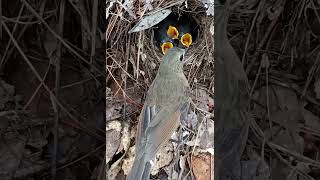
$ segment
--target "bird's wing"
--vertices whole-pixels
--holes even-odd
[[[161,109],[154,117],[154,118],[149,125],[146,130],[146,144],[147,144],[146,148],[147,148],[146,152],[149,152],[150,157],[153,157],[157,152],[170,138],[175,130],[176,130],[180,123],[181,110],[178,108],[174,109],[170,109],[170,107],[168,107]]]
[[[143,112],[139,123],[138,140],[137,148],[141,150],[147,148],[150,150],[144,150],[144,152],[149,152],[151,156],[155,154],[158,150],[165,142],[169,140],[173,133],[179,125],[180,121],[181,114],[185,113],[187,107],[187,103],[184,103],[175,107],[169,105],[164,107],[149,106],[145,105],[142,112]]]
[[[174,108],[173,106],[157,107],[156,105],[144,105],[140,119],[139,124],[139,128],[141,130],[137,133],[141,135],[139,136],[143,136],[147,132],[148,128],[151,128],[157,126],[161,121],[169,118],[169,116],[180,109],[178,107]]]
[[[190,101],[185,102],[183,105],[182,105],[180,109],[181,113],[180,119],[181,123],[186,123],[188,115],[188,111],[190,106]]]
[[[149,127],[150,128],[157,126],[163,121],[165,121],[173,114],[177,112],[179,112],[179,114],[185,113],[186,110],[187,112],[188,104],[187,102],[180,102],[182,103],[177,103],[177,105],[173,104],[174,105],[168,105],[164,107],[158,108],[156,107],[154,106],[151,108],[153,112],[153,116],[151,116]],[[158,112],[157,110],[158,109]]]
[[[161,120],[165,120],[169,118],[170,114],[173,114],[175,110],[171,107],[173,106],[167,107],[159,107],[155,105],[147,105],[145,104],[142,110],[142,113],[140,117],[138,128],[137,138],[139,139],[139,147],[141,146],[145,146],[145,142],[147,141],[147,137],[150,132],[150,128],[152,128],[158,125],[161,121]]]

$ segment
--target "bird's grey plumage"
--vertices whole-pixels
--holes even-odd
[[[189,87],[188,82],[183,73],[183,62],[179,59],[184,56],[184,50],[182,49],[173,47],[169,51],[163,58],[157,74],[153,82],[148,91],[146,99],[140,117],[136,139],[136,154],[133,166],[127,177],[127,180],[145,180],[149,179],[151,168],[151,161],[154,160],[156,154],[161,147],[167,142],[179,125],[181,117],[185,116],[186,110],[189,106],[189,99],[188,95]]]
[[[233,48],[230,44],[227,35],[227,26],[229,15],[228,8],[226,6],[219,8],[215,8],[215,65],[215,113],[215,175],[215,179],[226,180],[239,180],[241,176],[241,172],[240,159],[246,144],[249,126],[247,109],[249,101],[248,90],[249,87],[247,77],[239,58]]]

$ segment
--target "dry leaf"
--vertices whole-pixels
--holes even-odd
[[[174,156],[174,148],[171,142],[167,142],[165,146],[161,148],[160,148],[159,152],[157,152],[155,161],[153,166],[152,167],[151,175],[156,175],[159,171],[160,169],[169,165],[172,160]],[[123,170],[125,175],[127,175],[131,169],[132,167],[135,155],[135,146],[131,146],[127,154],[127,158],[123,160],[125,161],[124,162],[122,166],[122,170]]]
[[[133,133],[134,135],[134,130],[130,131],[129,130],[129,124],[127,123],[122,123],[123,127],[121,131],[122,138],[121,136],[120,140],[121,140],[119,147],[117,149],[117,154],[124,151],[129,153],[127,153],[127,154],[129,158],[125,159],[122,159],[125,157],[123,156],[113,163],[107,173],[108,180],[109,179],[116,179],[116,178],[122,168],[126,174],[126,172],[127,172],[132,165],[133,157],[133,156],[129,154],[132,154],[134,150],[135,149],[129,148],[130,142],[130,136],[131,138]],[[117,125],[114,127],[118,127]],[[131,165],[130,163],[131,161]]]
[[[193,97],[192,98],[195,103],[196,101],[196,106],[201,109],[205,111],[209,111],[208,112],[212,110],[213,106],[213,101],[214,101],[212,97],[211,98],[209,94],[206,90],[202,89],[198,89],[196,90],[195,91],[195,96]]]
[[[202,149],[206,149],[209,152],[213,154],[214,144],[214,121],[210,119],[206,119],[205,122],[200,125],[199,130],[199,145]]]
[[[269,86],[268,93],[267,95],[267,87],[262,87],[259,91],[257,97],[258,103],[263,106],[256,106],[255,112],[258,118],[263,119],[268,116],[267,109],[266,107],[269,107],[270,114],[270,120],[279,124],[282,126],[292,130],[293,132],[299,128],[300,123],[303,118],[302,114],[303,104],[298,98],[297,94],[292,89],[277,86],[273,87]],[[269,104],[267,104],[267,98],[269,98]]]
[[[214,155],[214,121],[205,117],[203,118],[205,118],[201,124],[200,123],[199,127],[197,131],[197,136],[196,136],[191,140],[186,142],[185,144],[189,146],[195,146],[199,147],[202,152],[207,152],[213,155]],[[187,134],[183,136],[187,136],[189,134]]]
[[[172,144],[173,143],[167,142],[165,146],[160,149],[159,152],[157,152],[155,165],[152,167],[152,171],[151,173],[152,175],[156,175],[159,171],[160,169],[169,165],[172,160],[174,156],[174,148]]]
[[[131,146],[133,147],[130,147],[127,153],[127,159],[126,157],[123,161],[122,167],[121,167],[125,175],[129,175],[128,174],[130,171],[132,167],[135,155],[135,146]]]
[[[206,10],[207,15],[215,16],[214,15],[214,0],[201,0],[201,1],[205,7],[206,9],[207,7],[207,12]]]
[[[198,121],[197,114],[195,112],[191,111],[190,114],[189,112],[186,120],[186,122],[181,122],[184,123],[185,123],[186,126],[190,128],[195,129],[198,123]]]
[[[164,10],[158,11],[148,16],[143,17],[129,32],[130,33],[137,32],[148,29],[149,28],[157,24],[167,17],[172,11],[168,9],[166,9]]]
[[[116,152],[117,151],[120,144],[120,139],[121,127],[121,123],[118,121],[110,121],[106,126],[106,163],[108,163]]]
[[[211,173],[211,155],[209,154],[198,154],[200,155],[190,157],[192,158],[191,164],[192,166],[192,170],[194,175],[197,180],[211,180],[211,178],[213,175]]]

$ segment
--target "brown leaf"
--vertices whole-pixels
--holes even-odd
[[[201,154],[199,155],[190,157],[192,158],[191,164],[192,162],[192,169],[193,173],[197,180],[211,180],[211,177],[213,177],[213,174],[211,174],[211,166],[213,166],[213,164],[211,164],[211,155],[209,154]]]
[[[277,123],[283,127],[285,127],[294,131],[299,127],[299,123],[303,120],[302,111],[304,105],[299,100],[296,93],[292,90],[288,88],[285,88],[277,86],[269,86],[267,94],[267,88],[265,87],[261,88],[257,94],[258,98],[257,99],[259,106],[256,107],[255,112],[257,116],[262,119],[269,119],[265,117],[270,116],[270,120]],[[267,106],[270,112],[268,116],[267,112]],[[267,103],[267,99],[269,100],[269,104]]]

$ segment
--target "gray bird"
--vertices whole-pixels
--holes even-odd
[[[152,166],[152,162],[155,158],[155,156],[159,149],[167,142],[178,127],[180,123],[180,118],[185,118],[187,114],[190,102],[189,91],[189,84],[183,72],[183,62],[185,50],[175,47],[169,49],[167,54],[163,56],[158,72],[153,82],[148,91],[144,105],[139,119],[138,130],[136,138],[135,159],[131,170],[127,177],[127,180],[149,180],[149,178]]]

